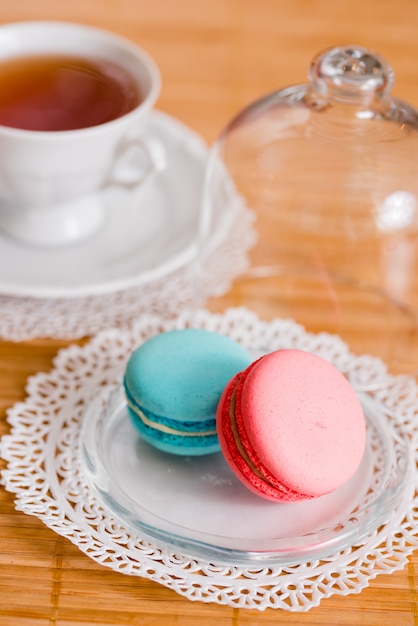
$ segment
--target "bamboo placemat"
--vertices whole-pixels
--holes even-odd
[[[96,0],[59,3],[48,0],[9,2],[0,2],[0,22],[33,19],[59,19],[82,22],[113,30],[134,40],[148,50],[160,65],[164,87],[157,107],[184,121],[211,144],[233,114],[260,95],[283,86],[305,81],[307,67],[312,57],[321,49],[336,44],[357,43],[381,52],[393,65],[396,74],[395,95],[417,106],[418,6],[414,0],[377,0],[342,3],[326,0],[281,1],[271,0],[156,0],[149,2],[143,0]],[[146,580],[119,575],[94,563],[66,540],[44,527],[40,521],[16,512],[11,494],[0,490],[0,626],[74,626],[89,625],[194,626],[199,623],[209,626],[253,626],[284,623],[294,624],[386,626],[418,624],[418,553],[413,555],[405,569],[389,576],[381,575],[361,594],[324,600],[319,607],[304,614],[268,610],[263,613],[189,601],[161,586]],[[29,375],[50,369],[53,356],[66,341],[35,340],[19,344],[4,342],[0,343],[0,435],[9,431],[4,417],[6,409],[24,398],[25,381]]]

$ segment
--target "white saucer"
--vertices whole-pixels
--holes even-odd
[[[134,202],[127,193],[114,189],[108,196],[108,212],[106,221],[100,232],[89,240],[70,247],[58,249],[44,249],[22,245],[0,233],[0,294],[43,298],[74,297],[102,294],[125,289],[153,281],[182,266],[193,258],[202,185],[208,149],[198,135],[176,120],[160,112],[152,112],[147,134],[160,140],[165,147],[167,166],[154,183],[147,187]]]

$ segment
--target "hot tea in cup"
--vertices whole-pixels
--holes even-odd
[[[0,125],[35,131],[65,131],[86,128],[109,122],[131,111],[140,104],[142,97],[140,89],[133,77],[122,67],[106,61],[73,56],[53,55],[44,55],[13,58],[0,63]]]
[[[97,231],[105,217],[103,194],[110,185],[120,185],[130,190],[138,188],[150,181],[165,164],[162,146],[144,134],[147,114],[153,106],[160,90],[160,77],[158,69],[148,54],[132,43],[111,33],[79,24],[56,22],[27,22],[0,26],[0,229],[22,242],[47,246],[63,245],[84,239]],[[120,176],[120,162],[127,153],[140,152],[140,161],[146,164],[127,176]]]

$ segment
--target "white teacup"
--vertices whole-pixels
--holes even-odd
[[[127,73],[141,96],[131,110],[109,121],[71,130],[37,130],[12,127],[2,122],[0,126],[0,229],[22,242],[44,246],[59,246],[79,241],[95,233],[102,223],[105,215],[104,190],[112,185],[121,185],[132,190],[148,183],[164,165],[164,156],[161,144],[143,136],[147,115],[157,99],[160,89],[160,76],[158,68],[149,55],[132,43],[114,34],[84,25],[59,22],[23,22],[0,26],[0,89],[2,89],[1,65],[19,57],[37,58],[49,55],[96,59],[115,66]],[[121,162],[128,154],[139,152],[142,166],[128,172],[122,171]]]

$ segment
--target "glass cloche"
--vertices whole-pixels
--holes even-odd
[[[397,369],[412,371],[418,360],[411,350],[417,334],[416,313],[418,305],[418,110],[390,95],[394,74],[389,64],[378,55],[358,46],[345,46],[328,49],[316,56],[310,65],[308,83],[279,90],[258,100],[243,110],[229,123],[211,150],[203,198],[200,229],[200,248],[203,271],[210,255],[206,247],[221,223],[231,233],[242,226],[243,215],[235,214],[225,199],[233,190],[250,218],[253,237],[244,235],[243,245],[248,245],[248,266],[237,269],[236,278],[224,297],[208,301],[209,308],[223,309],[227,306],[244,305],[266,318],[290,316],[314,331],[326,330],[340,334],[354,350],[369,351],[385,358]]]

